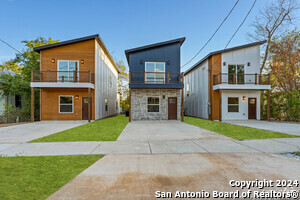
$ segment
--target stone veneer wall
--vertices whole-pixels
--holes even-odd
[[[134,120],[168,120],[168,97],[177,97],[177,120],[181,120],[181,89],[131,89],[131,119]],[[150,97],[159,97],[159,101],[160,105],[159,112],[156,113],[154,112],[147,113],[147,98]],[[163,95],[165,95],[165,99],[163,99]]]

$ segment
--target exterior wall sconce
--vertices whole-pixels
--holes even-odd
[[[140,63],[141,64],[143,64],[143,60],[141,58]]]
[[[251,66],[251,63],[249,62],[248,61],[247,66]]]
[[[245,100],[246,100],[246,96],[243,96],[242,99]]]
[[[226,62],[223,62],[223,66],[226,66]]]
[[[75,101],[76,99],[78,102],[79,98],[79,95],[76,95],[75,97]]]
[[[82,65],[83,63],[84,65],[84,60],[83,59],[80,61]]]
[[[167,64],[170,65],[170,61],[167,61]]]
[[[55,63],[55,59],[52,59],[52,63]]]

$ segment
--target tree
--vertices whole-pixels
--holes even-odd
[[[270,43],[270,60],[268,64],[269,68],[271,72],[272,80],[272,84],[277,90],[282,91],[289,92],[295,90],[300,90],[300,64],[299,66],[300,60],[300,32],[296,29],[289,32],[280,37],[274,38]]]
[[[16,96],[14,95],[24,96],[28,92],[28,88],[30,88],[30,84],[29,83],[24,81],[22,76],[19,74],[12,75],[10,74],[4,74],[0,75],[0,91],[1,95],[8,96]]]
[[[128,85],[129,79],[128,81],[129,76],[127,72],[126,71],[126,66],[125,66],[123,61],[122,60],[118,60],[116,63],[117,66],[120,72],[119,76],[118,77],[118,92],[120,92],[122,97],[127,96],[128,90]]]
[[[264,8],[259,11],[259,17],[258,15],[252,25],[254,28],[254,33],[249,33],[249,35],[252,39],[259,40],[268,40],[264,48],[264,53],[260,70],[261,75],[266,66],[267,61],[269,57],[269,50],[271,42],[274,37],[279,35],[285,31],[285,28],[292,24],[292,20],[295,18],[294,15],[298,8],[297,7],[296,0],[276,0],[276,1],[266,5]]]
[[[4,63],[5,64],[0,65],[0,71],[4,71],[9,70],[14,72],[20,74],[22,70],[22,67],[15,63],[11,61],[8,61]]]

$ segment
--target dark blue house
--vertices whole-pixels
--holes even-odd
[[[140,47],[126,50],[125,52],[129,67],[130,113],[130,120],[166,120],[171,119],[178,120],[183,119],[183,107],[182,94],[184,85],[183,82],[183,73],[180,72],[180,48],[186,38],[180,38],[172,40]]]

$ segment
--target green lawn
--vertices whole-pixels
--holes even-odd
[[[128,122],[128,118],[124,116],[119,115],[119,116],[98,120],[93,122],[76,127],[60,132],[31,141],[32,142],[58,142],[79,141],[115,141],[118,137],[127,124]]]
[[[239,140],[256,139],[278,138],[293,138],[298,136],[296,136],[290,135],[282,133],[264,130],[247,127],[235,125],[224,123],[213,121],[202,119],[191,117],[184,117],[184,122],[215,132],[231,138]]]
[[[18,199],[45,199],[48,197],[64,185],[89,166],[102,157],[101,155],[87,155],[81,156],[49,156],[27,157],[0,157],[0,199],[10,200],[11,199],[15,200]]]

